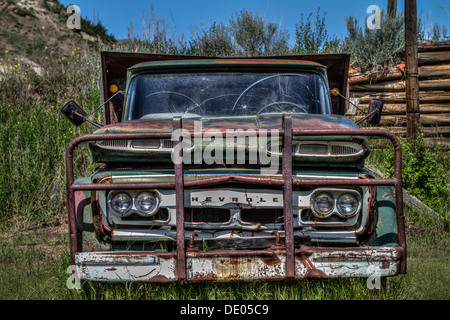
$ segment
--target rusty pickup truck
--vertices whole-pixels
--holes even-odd
[[[130,281],[163,283],[179,281],[235,281],[292,280],[305,278],[388,277],[406,272],[406,247],[402,199],[401,148],[397,137],[387,130],[360,127],[344,115],[348,104],[349,54],[310,55],[249,58],[221,58],[110,52],[102,52],[101,106],[103,110],[103,124],[89,120],[89,115],[72,100],[61,110],[76,126],[88,121],[97,127],[96,132],[75,138],[69,145],[66,154],[67,196],[71,257],[79,278],[91,281]],[[377,137],[391,141],[395,152],[395,174],[391,179],[376,179],[365,167],[365,161],[370,152],[368,137]],[[97,168],[89,177],[74,177],[74,150],[82,143],[87,143]],[[382,103],[375,100],[367,120],[375,125],[380,115]]]

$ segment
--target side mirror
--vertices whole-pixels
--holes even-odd
[[[367,122],[372,125],[376,125],[380,124],[383,106],[383,101],[378,99],[371,99],[369,102],[368,115]]]
[[[75,126],[79,126],[85,122],[87,117],[87,114],[81,107],[80,108],[76,102],[71,100],[71,101],[67,102],[61,110],[62,114],[68,118]]]
[[[72,101],[67,102],[61,110],[62,114],[69,119],[69,121],[75,125],[75,126],[79,126],[85,122],[86,121],[90,123],[99,128],[101,127],[101,125],[89,119],[87,114],[76,102],[71,100]]]

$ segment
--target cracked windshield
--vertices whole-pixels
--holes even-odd
[[[291,73],[277,74],[259,73],[247,74],[239,73],[217,74],[205,73],[203,74],[172,74],[156,75],[152,74],[138,75],[131,81],[127,103],[127,120],[161,118],[170,118],[175,116],[194,117],[247,116],[274,113],[294,113],[329,114],[328,97],[324,79],[316,73]]]

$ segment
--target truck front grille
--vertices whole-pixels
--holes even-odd
[[[224,223],[229,221],[231,216],[230,217],[230,212],[228,209],[206,208],[185,208],[185,222],[198,223],[202,222],[203,223]]]
[[[283,209],[272,209],[262,208],[260,209],[242,209],[240,215],[242,221],[247,223],[266,224],[277,223],[282,222],[283,214]]]

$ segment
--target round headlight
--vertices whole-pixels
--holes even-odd
[[[334,208],[334,199],[330,194],[326,193],[319,193],[314,197],[313,204],[314,212],[320,216],[322,217],[326,216],[332,212]]]
[[[141,192],[136,198],[135,203],[136,207],[140,214],[142,214],[146,216],[149,216],[153,214],[158,210],[159,204],[159,199],[154,193],[148,192]]]
[[[126,193],[121,192],[116,194],[111,198],[111,202],[110,203],[112,208],[114,212],[122,216],[126,215],[130,210],[132,207],[132,200],[130,196]]]
[[[340,196],[337,201],[337,208],[339,212],[343,215],[348,216],[354,215],[356,213],[359,206],[359,202],[357,198],[353,195],[348,193],[345,193]]]

